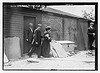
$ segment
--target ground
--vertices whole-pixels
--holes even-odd
[[[78,53],[71,56],[69,56],[65,58],[52,58],[54,57],[48,58],[26,58],[15,61],[12,61],[8,63],[10,64],[5,63],[4,67],[5,71],[7,69],[25,69],[29,70],[33,69],[31,70],[35,69],[39,69],[54,70],[95,70],[95,56],[87,53],[89,52],[87,51],[79,51]]]

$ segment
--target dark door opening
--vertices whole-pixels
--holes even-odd
[[[26,35],[29,35],[26,33],[29,28],[29,23],[33,23],[33,32],[36,27],[36,18],[35,17],[25,16],[24,17],[24,35],[23,39],[24,37],[23,41],[24,39],[23,44],[23,54],[28,53],[31,47],[26,40]]]

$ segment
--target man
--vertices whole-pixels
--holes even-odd
[[[27,54],[30,56],[34,53],[38,55],[38,58],[40,58],[41,54],[41,26],[42,28],[41,24],[38,24],[37,30],[36,28],[34,31],[34,40],[32,40],[32,48],[30,52]]]
[[[30,50],[32,46],[33,34],[34,34],[33,29],[33,24],[31,23],[29,23],[29,27],[28,30],[24,33],[26,34],[25,37],[25,46],[23,47],[27,48],[25,50],[26,53]]]
[[[89,43],[89,49],[91,52],[92,54],[92,51],[94,48],[92,45],[95,39],[95,28],[93,27],[94,23],[92,21],[90,24],[90,28],[89,26],[88,31]]]

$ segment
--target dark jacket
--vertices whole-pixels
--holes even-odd
[[[96,37],[92,34],[95,33],[95,28],[93,26],[92,30],[89,26],[88,31],[88,36],[91,37]]]
[[[31,44],[33,40],[33,36],[34,32],[32,32],[30,28],[26,31],[26,41],[28,38],[28,42]]]
[[[41,30],[40,29],[36,29],[34,33],[34,44],[38,46],[42,45],[41,44]],[[36,44],[37,41],[38,44]]]

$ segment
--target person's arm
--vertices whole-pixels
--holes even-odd
[[[89,32],[86,34],[95,36],[95,33],[91,33]]]
[[[48,40],[51,42],[51,37],[49,36]]]
[[[89,26],[87,34],[90,35],[91,35],[93,34],[89,31],[91,31]]]
[[[46,37],[51,43],[51,38],[49,32],[47,35],[46,33]]]
[[[87,33],[93,35],[96,33]]]
[[[37,40],[38,35],[38,31],[37,29],[34,33],[34,40],[35,44],[38,44],[38,38]]]

